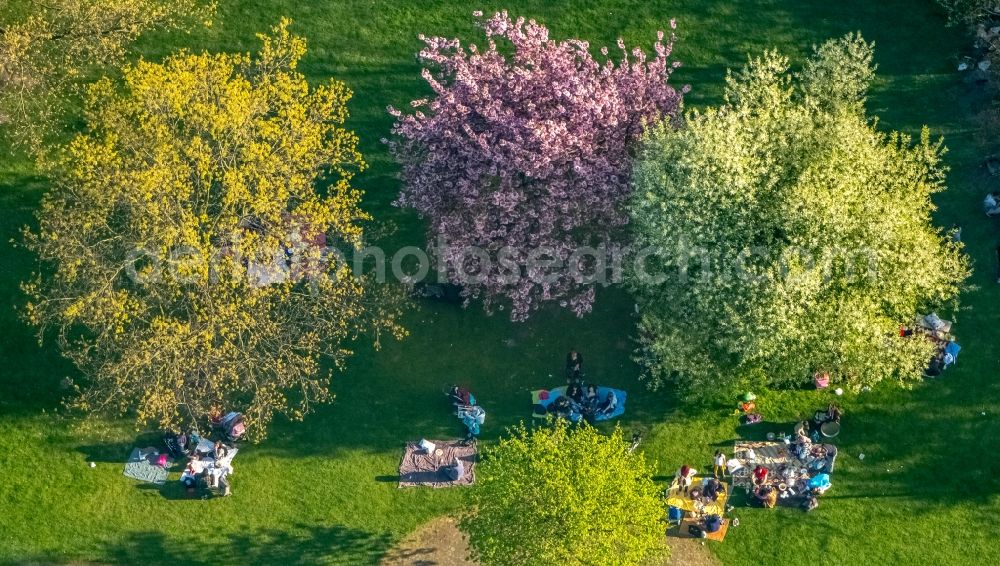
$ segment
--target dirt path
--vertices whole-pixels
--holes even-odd
[[[448,517],[441,517],[424,524],[408,535],[387,554],[380,563],[380,566],[476,566],[477,563],[468,560],[469,548],[464,535],[459,531],[455,519]]]
[[[452,518],[442,517],[433,520],[419,527],[406,537],[383,558],[379,566],[477,566],[477,563],[468,559],[468,545],[464,535],[458,530],[456,521]],[[671,537],[668,542],[671,548],[671,557],[661,566],[717,566],[721,564],[699,539],[684,539]]]
[[[691,538],[680,538],[672,537],[668,539],[671,555],[661,566],[718,566],[722,564],[711,552],[702,540]]]

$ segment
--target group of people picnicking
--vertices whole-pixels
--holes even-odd
[[[814,462],[812,469],[801,469],[796,466],[784,465],[774,472],[764,465],[756,464],[757,457],[752,448],[745,451],[744,459],[753,466],[750,478],[753,501],[763,508],[774,508],[780,498],[795,496],[801,500],[803,510],[810,511],[818,506],[818,498],[832,486],[829,474],[832,470],[835,451],[830,455],[827,451],[834,448],[818,444],[821,436],[818,430],[811,430],[815,424],[816,428],[828,422],[839,423],[842,413],[840,407],[831,403],[825,411],[817,411],[812,425],[806,420],[799,422],[794,429],[794,438],[787,438],[784,443],[799,462]],[[797,484],[799,492],[794,488]]]
[[[772,478],[770,469],[762,465],[757,465],[753,470],[751,477],[753,500],[762,507],[770,509],[776,507],[782,488],[774,485],[774,481],[795,481],[783,476],[779,478]],[[832,485],[829,474],[824,472],[814,475],[805,482],[805,490],[802,496],[802,506],[804,510],[809,511],[818,507],[818,498],[826,492]]]
[[[233,471],[231,456],[235,454],[235,448],[224,443],[220,440],[216,440],[212,446],[211,450],[193,450],[180,480],[189,493],[194,493],[196,489],[217,489],[220,495],[225,496],[231,495],[231,487],[228,477]]]
[[[693,485],[698,471],[688,465],[682,465],[676,473],[668,492],[668,502],[674,493],[691,501],[692,507],[686,507],[692,516],[700,516],[697,524],[689,524],[688,533],[693,536],[705,537],[722,529],[724,522],[722,515],[726,510],[727,487],[723,480],[726,474],[726,456],[720,451],[716,451],[713,460],[713,476],[702,480],[698,486]],[[681,508],[675,508],[672,500],[671,505],[672,511],[680,512]]]
[[[239,449],[234,444],[244,433],[243,415],[237,413],[230,413],[224,417],[220,415],[212,420],[213,426],[221,437],[213,441],[203,437],[194,431],[187,433],[166,432],[164,442],[170,455],[175,458],[188,460],[179,480],[189,495],[194,496],[201,492],[206,498],[212,490],[222,496],[229,496],[232,492],[229,476],[233,473],[233,459]]]
[[[583,356],[574,349],[567,354],[566,361],[566,376],[567,386],[564,394],[556,398],[548,407],[549,412],[559,417],[575,421],[581,418],[589,420],[601,416],[611,415],[618,407],[618,399],[613,391],[608,391],[603,397],[599,393],[599,386],[593,383],[587,383],[583,368]]]

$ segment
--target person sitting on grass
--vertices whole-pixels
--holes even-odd
[[[812,440],[805,431],[800,430],[796,439],[795,448],[796,455],[800,460],[804,460],[810,454],[812,446]]]
[[[606,416],[611,414],[617,409],[617,398],[613,391],[609,391],[604,401],[598,406],[597,414]]]
[[[817,425],[821,425],[827,422],[840,422],[842,416],[842,412],[836,404],[831,403],[826,411],[817,411],[814,417],[814,421]]]
[[[710,478],[705,482],[702,494],[706,501],[710,503],[718,500],[720,494],[725,494],[725,488],[721,482],[714,478]]]
[[[804,421],[799,422],[796,426],[794,430],[796,436],[803,434],[808,436],[810,431],[810,427],[809,422],[804,420]]]
[[[813,496],[819,496],[824,494],[832,485],[829,474],[821,473],[813,477],[807,482],[807,486]]]
[[[771,509],[775,507],[777,502],[777,491],[774,487],[765,485],[758,488],[755,492],[755,499],[765,508]]]
[[[583,360],[582,355],[578,353],[575,349],[572,349],[567,356],[566,363],[566,371],[567,383],[571,384],[575,383],[579,384],[583,378],[582,364]]]
[[[586,387],[583,398],[583,405],[588,406],[592,409],[596,409],[600,401],[597,387],[591,384]]]
[[[819,503],[817,497],[809,495],[805,500],[802,505],[803,510],[807,512],[811,511],[818,507]]]
[[[549,412],[554,414],[558,417],[569,419],[574,411],[574,403],[570,398],[564,395],[560,395],[549,407]]]
[[[229,453],[229,448],[224,444],[221,441],[217,440],[214,445],[213,450],[213,459],[217,462],[224,460]]]
[[[834,422],[839,423],[841,419],[842,413],[839,407],[835,404],[831,403],[828,408],[827,413],[827,420],[830,422]]]
[[[579,384],[573,383],[567,387],[566,394],[571,400],[578,404],[583,404],[584,398],[584,393],[582,388]]]
[[[449,481],[457,481],[463,477],[465,472],[464,464],[460,458],[455,457],[450,465],[442,467],[441,471]]]
[[[751,479],[752,485],[755,487],[760,487],[766,484],[768,479],[769,471],[765,466],[759,465],[754,469]]]
[[[696,474],[696,470],[687,465],[682,465],[676,475],[674,480],[679,492],[682,493],[687,494],[693,482],[694,475]]]

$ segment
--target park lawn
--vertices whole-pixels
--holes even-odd
[[[141,48],[153,60],[175,49],[251,50],[254,36],[287,14],[312,47],[302,68],[314,81],[333,76],[355,89],[351,121],[371,168],[357,177],[369,210],[396,229],[383,243],[392,248],[422,243],[422,224],[411,214],[389,206],[397,188],[393,165],[380,141],[389,131],[388,103],[399,106],[425,93],[414,57],[418,33],[472,36],[471,10],[503,8],[544,21],[557,37],[574,36],[612,45],[617,36],[647,46],[672,17],[678,19],[677,84],[692,84],[687,107],[718,103],[726,67],[741,65],[747,54],[775,46],[799,60],[816,42],[857,29],[875,43],[880,77],[868,105],[884,126],[916,134],[925,123],[949,145],[950,191],[937,196],[939,225],[960,224],[976,269],[954,318],[963,350],[956,368],[908,392],[885,387],[843,399],[846,411],[834,486],[817,511],[735,509],[741,522],[713,552],[726,564],[1000,563],[999,528],[994,519],[1000,511],[1000,387],[997,383],[1000,334],[993,253],[1000,227],[982,217],[978,200],[991,185],[981,169],[972,116],[983,98],[953,71],[965,42],[961,30],[947,29],[933,0],[841,0],[566,1],[471,4],[464,2],[223,0],[212,30],[146,37]],[[439,391],[445,382],[469,383],[489,414],[483,437],[487,441],[530,413],[528,391],[559,382],[563,354],[573,345],[585,354],[589,376],[630,391],[623,427],[647,431],[643,447],[665,481],[682,462],[706,469],[715,448],[730,450],[736,438],[775,431],[829,401],[831,393],[811,391],[757,393],[767,423],[743,430],[729,407],[681,407],[669,391],[649,392],[636,380],[641,370],[632,363],[633,303],[620,289],[601,292],[594,313],[581,320],[549,308],[522,325],[510,323],[502,311],[489,318],[480,309],[421,304],[408,315],[409,338],[376,351],[361,343],[347,371],[335,377],[336,402],[297,423],[277,422],[267,442],[245,448],[237,458],[233,498],[204,501],[183,500],[175,484],[152,490],[121,476],[122,461],[132,445],[151,443],[155,437],[124,422],[94,421],[82,424],[56,417],[60,379],[74,372],[49,344],[39,349],[33,332],[19,321],[13,308],[24,303],[17,286],[35,264],[22,248],[3,247],[0,289],[11,308],[0,311],[4,331],[0,346],[0,563],[90,561],[104,563],[375,563],[400,537],[431,517],[462,510],[466,490],[399,490],[392,481],[405,439],[457,436],[462,432]],[[21,160],[0,161],[0,226],[4,240],[17,240],[45,186]]]

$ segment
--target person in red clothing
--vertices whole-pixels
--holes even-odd
[[[753,471],[752,479],[752,483],[754,487],[758,487],[764,485],[768,479],[769,471],[766,467],[759,465]]]
[[[469,405],[474,404],[472,395],[470,391],[457,385],[453,385],[449,393],[449,396],[455,405]]]
[[[687,465],[683,465],[678,471],[675,479],[679,491],[686,494],[692,485],[694,476],[696,471]]]

